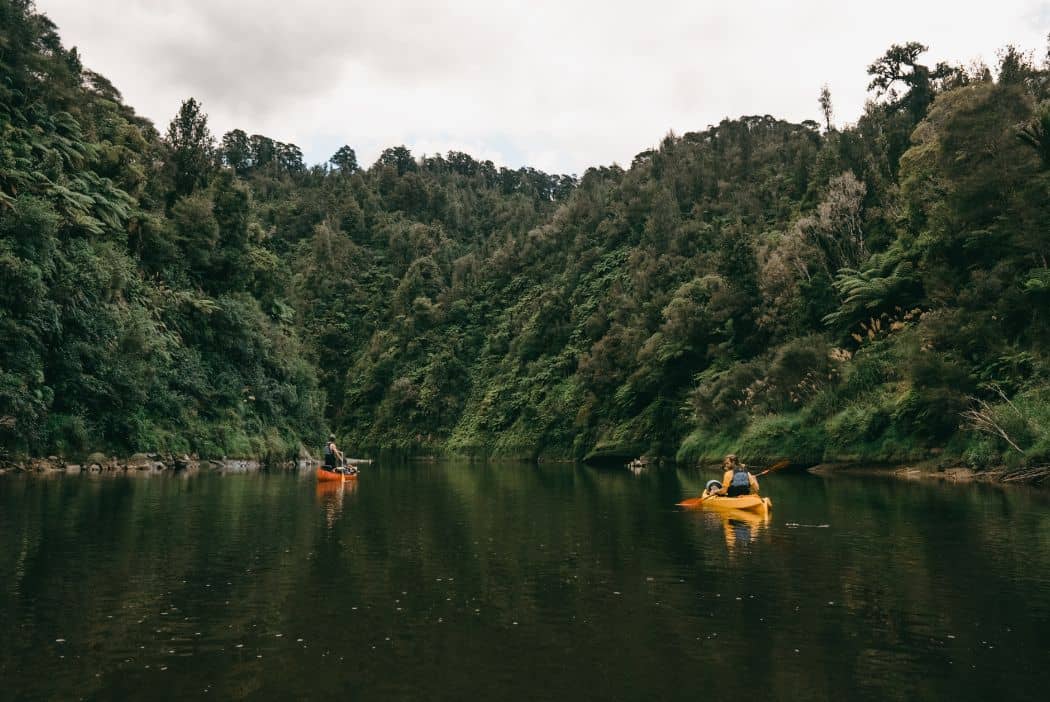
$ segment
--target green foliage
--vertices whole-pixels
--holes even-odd
[[[183,102],[177,115],[168,128],[166,142],[171,151],[171,161],[174,171],[175,196],[187,196],[196,188],[207,183],[208,175],[212,170],[215,147],[214,140],[207,125],[207,117],[203,112],[200,104],[191,97]]]
[[[317,438],[323,429],[323,397],[290,318],[263,310],[253,291],[264,288],[274,311],[281,310],[272,290],[276,258],[253,243],[251,194],[228,173],[216,171],[206,117],[195,100],[185,101],[162,143],[154,129],[121,104],[119,94],[100,76],[82,70],[74,52],[65,52],[47,19],[33,13],[30,3],[2,0],[0,7],[5,32],[0,60],[0,144],[0,377],[0,446],[7,452],[76,454],[101,449],[129,452],[148,450],[192,451],[206,455],[295,451],[300,437]]]
[[[1003,52],[996,82],[989,71],[922,65],[920,43],[892,47],[868,68],[877,97],[853,127],[832,129],[830,94],[821,93],[824,126],[749,115],[680,136],[671,134],[630,164],[590,169],[581,177],[499,167],[458,152],[416,158],[404,145],[386,149],[369,169],[344,145],[327,164],[307,169],[297,146],[235,128],[214,144],[201,105],[187,99],[162,137],[121,102],[119,92],[61,47],[52,25],[23,2],[0,0],[4,35],[0,61],[0,442],[8,452],[175,449],[209,455],[284,452],[320,439],[328,425],[342,431],[351,446],[543,457],[678,455],[681,460],[710,459],[730,450],[759,460],[904,460],[947,451],[979,463],[1046,460],[1046,348],[1050,340],[1050,173],[1047,169],[1047,74],[1014,48]]]

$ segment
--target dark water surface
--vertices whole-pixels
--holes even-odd
[[[899,482],[874,478],[777,475],[763,481],[776,506],[770,521],[726,521],[714,514],[679,512],[673,503],[699,490],[706,475],[686,470],[632,474],[566,466],[440,464],[373,466],[351,487],[320,488],[308,474],[0,477],[0,699],[483,699],[569,699],[1000,700],[1047,699],[1050,680],[1050,500],[1040,491]]]

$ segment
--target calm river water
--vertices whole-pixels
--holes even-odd
[[[368,466],[356,485],[319,488],[311,474],[0,477],[0,699],[315,699],[538,700],[561,699],[1006,700],[1045,699],[1050,683],[1050,502],[1046,492],[903,482],[846,476],[775,475],[762,481],[775,506],[771,520],[727,522],[715,514],[682,512],[673,503],[698,492],[707,476],[692,470],[664,470],[638,475],[579,467],[450,463]]]

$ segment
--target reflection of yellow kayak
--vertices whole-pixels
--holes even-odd
[[[761,511],[751,510],[718,510],[719,515],[725,524],[736,523],[742,523],[752,528],[756,531],[765,526],[770,522],[770,510]]]
[[[678,506],[693,509],[699,509],[723,512],[746,512],[765,515],[772,509],[772,503],[770,499],[754,495],[743,495],[734,497],[716,496],[691,498],[678,503]]]
[[[764,530],[770,521],[768,506],[765,512],[740,510],[718,510],[717,514],[721,518],[726,544],[731,553],[739,547],[753,544],[760,532]]]

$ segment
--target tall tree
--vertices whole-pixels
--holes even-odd
[[[274,141],[267,136],[255,134],[250,137],[250,142],[253,167],[256,169],[262,169],[274,163],[276,159],[276,145]]]
[[[222,141],[221,154],[224,162],[239,175],[244,175],[249,171],[252,164],[251,153],[251,144],[247,135],[243,130],[236,129],[224,134]]]
[[[825,83],[822,87],[818,101],[824,118],[826,131],[830,132],[832,129],[833,108],[831,95],[829,86]]]
[[[868,86],[868,90],[876,90],[877,97],[887,96],[891,108],[905,110],[910,113],[915,124],[922,119],[933,99],[937,82],[942,81],[952,75],[957,70],[944,63],[938,63],[933,70],[918,62],[918,58],[927,51],[928,47],[918,42],[910,42],[904,45],[892,45],[884,55],[870,65],[867,70],[872,79]],[[907,91],[902,95],[897,92],[898,83]]]
[[[1012,44],[1009,44],[998,52],[999,64],[999,71],[998,82],[1005,85],[1021,85],[1032,79],[1038,74],[1034,66],[1031,54],[1023,52]]]
[[[207,115],[202,112],[201,105],[193,97],[183,101],[177,114],[168,127],[166,141],[171,151],[172,163],[174,170],[175,195],[184,196],[194,191],[197,187],[206,185],[213,166],[215,150],[215,143],[207,124]]]
[[[329,162],[339,170],[339,172],[345,175],[349,175],[357,171],[359,168],[355,151],[349,145],[344,145],[332,156]]]
[[[277,143],[277,154],[280,170],[284,173],[290,173],[294,174],[301,173],[305,170],[302,151],[296,144]]]
[[[398,177],[408,172],[417,170],[417,165],[409,149],[402,145],[389,148],[383,151],[377,161],[377,165],[382,166],[392,166],[396,168]]]

